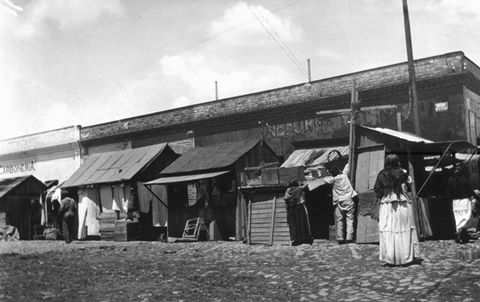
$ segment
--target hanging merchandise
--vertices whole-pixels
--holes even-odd
[[[193,206],[197,203],[197,190],[196,183],[189,183],[187,186],[188,202],[188,206],[192,207]]]
[[[160,226],[166,226],[168,218],[168,210],[163,203],[167,202],[168,197],[167,196],[167,191],[166,186],[162,185],[152,186],[152,189],[155,193],[163,202],[160,202],[157,198],[153,197],[152,200],[152,221],[153,225]]]
[[[112,207],[113,210],[123,212],[121,213],[126,213],[127,211],[127,206],[125,203],[124,185],[114,185],[113,188],[113,195],[114,201]]]
[[[78,205],[78,219],[79,223],[78,228],[78,238],[81,239],[87,236],[99,236],[99,223],[97,219],[98,215],[100,214],[100,210],[98,205],[99,195],[97,190],[93,188],[85,188],[78,191],[79,202]]]
[[[102,212],[111,212],[114,210],[113,207],[114,203],[113,198],[112,186],[110,185],[104,185],[100,186],[100,197],[102,208]]]
[[[152,195],[141,182],[137,182],[137,188],[139,204],[139,211],[142,213],[148,213],[150,210],[150,204],[154,197]],[[155,187],[157,186],[152,186]]]
[[[125,185],[124,188],[124,200],[123,204],[124,208],[124,211],[127,212],[130,210],[131,210],[135,209],[134,200],[135,199],[134,196],[135,196],[133,187],[129,185]]]

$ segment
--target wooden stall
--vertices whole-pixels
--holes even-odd
[[[74,174],[61,185],[61,187],[76,190],[78,198],[78,239],[95,239],[124,241],[137,239],[148,240],[158,240],[158,229],[166,229],[168,201],[165,186],[160,186],[153,190],[144,186],[143,182],[154,179],[158,173],[178,157],[168,144],[159,144],[146,147],[94,154],[89,156]]]
[[[1,179],[0,182],[0,227],[7,225],[15,226],[19,230],[20,239],[25,240],[33,239],[33,225],[40,224],[42,207],[39,201],[40,195],[46,188],[45,184],[32,175],[18,177]]]
[[[300,181],[308,181],[310,190],[306,192],[305,196],[312,235],[314,239],[330,239],[330,227],[334,225],[331,187],[321,180],[326,174],[326,166],[335,165],[342,169],[348,159],[348,146],[337,146],[335,147],[295,150],[285,162],[279,167],[249,167],[245,169],[244,182],[241,187],[242,197],[248,204],[248,243],[253,244],[263,244],[270,245],[274,244],[289,245],[291,241],[286,216],[286,207],[284,196],[290,179],[296,178]]]
[[[238,191],[241,181],[241,172],[248,166],[257,166],[269,162],[278,162],[279,159],[268,145],[261,140],[253,139],[191,149],[186,152],[168,167],[161,172],[160,178],[145,183],[145,185],[153,188],[158,185],[167,185],[169,198],[168,233],[169,237],[182,237],[186,221],[196,218],[201,218],[206,227],[216,225],[217,235],[210,238],[214,238],[242,240],[246,235],[246,203],[241,199]]]
[[[439,228],[453,229],[453,216],[448,209],[449,204],[445,196],[446,183],[453,170],[453,166],[456,162],[454,154],[458,152],[476,152],[476,147],[466,142],[459,141],[451,142],[435,142],[406,132],[402,132],[384,128],[375,128],[356,126],[354,169],[354,186],[359,195],[357,234],[356,243],[373,243],[379,241],[378,226],[378,204],[373,190],[378,173],[383,169],[386,155],[394,153],[399,155],[402,165],[409,173],[413,180],[412,193],[414,197],[413,204],[416,225],[418,234],[421,239],[436,238],[445,232]]]

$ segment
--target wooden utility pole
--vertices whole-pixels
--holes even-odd
[[[408,60],[409,82],[409,92],[411,101],[414,123],[414,128],[415,134],[419,136],[421,135],[419,118],[417,93],[416,86],[415,69],[413,57],[412,44],[409,17],[407,0],[402,0],[403,2],[404,23],[405,27],[405,33],[407,54]]]
[[[350,122],[349,145],[349,156],[348,160],[349,168],[349,177],[352,184],[354,184],[354,175],[353,171],[355,171],[354,167],[355,163],[354,159],[355,153],[355,128],[357,124],[357,115],[359,108],[357,89],[356,84],[355,78],[352,85],[351,96],[351,113]]]

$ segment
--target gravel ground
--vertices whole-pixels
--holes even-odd
[[[472,251],[480,250],[479,242],[460,246],[451,241],[429,241],[421,243],[421,263],[405,267],[385,267],[378,260],[378,246],[350,244],[340,246],[330,241],[316,241],[312,246],[304,245],[296,247],[280,246],[250,246],[237,242],[179,242],[171,243],[149,242],[131,242],[81,241],[69,244],[59,241],[25,241],[21,242],[0,242],[0,301],[229,301],[449,301],[480,301],[480,262]]]

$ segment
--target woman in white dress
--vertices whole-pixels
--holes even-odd
[[[379,259],[389,265],[405,265],[413,262],[418,252],[418,239],[415,227],[412,205],[408,192],[411,180],[406,171],[401,168],[399,157],[394,154],[386,156],[385,164],[385,168],[378,174],[374,188],[377,198],[380,199],[379,216],[379,241],[380,245],[379,254]]]

